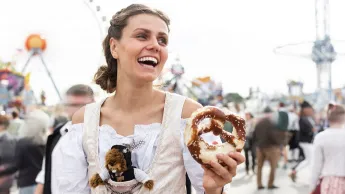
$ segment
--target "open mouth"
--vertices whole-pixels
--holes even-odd
[[[158,60],[156,58],[152,57],[142,57],[138,59],[139,64],[149,66],[156,67],[158,64]]]

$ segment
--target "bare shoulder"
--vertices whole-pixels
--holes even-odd
[[[76,124],[85,122],[84,121],[84,117],[85,107],[84,105],[83,107],[79,109],[79,110],[75,112],[72,118],[72,124]]]
[[[200,108],[202,108],[202,105],[199,103],[189,98],[188,97],[185,101],[183,108],[182,115],[182,117],[183,119],[188,118],[192,115],[193,112]]]

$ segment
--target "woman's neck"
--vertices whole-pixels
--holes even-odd
[[[144,108],[151,105],[154,100],[155,94],[156,91],[153,88],[153,87],[152,83],[137,84],[132,81],[127,80],[125,81],[120,80],[117,85],[116,88],[116,94],[113,99],[114,105],[119,110],[126,112],[132,112],[142,108]]]
[[[339,129],[343,129],[344,127],[344,123],[330,123],[330,128]]]

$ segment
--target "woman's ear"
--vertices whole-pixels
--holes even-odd
[[[118,59],[118,55],[117,51],[118,45],[118,41],[116,39],[112,38],[110,38],[110,42],[109,43],[112,56],[116,59]]]

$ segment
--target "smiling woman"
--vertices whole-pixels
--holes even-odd
[[[52,182],[54,193],[90,193],[94,194],[117,193],[128,193],[141,194],[150,193],[154,194],[167,193],[186,193],[185,182],[186,170],[197,194],[220,194],[224,185],[230,182],[236,173],[237,165],[244,161],[244,157],[238,153],[231,153],[222,155],[217,158],[227,167],[222,166],[218,163],[209,163],[214,168],[203,170],[202,166],[194,160],[183,142],[183,132],[186,126],[186,121],[201,105],[186,97],[154,89],[153,82],[160,75],[168,57],[167,48],[170,22],[167,16],[162,12],[140,4],[133,4],[116,13],[111,20],[108,34],[103,43],[104,54],[108,65],[100,67],[95,76],[96,83],[109,93],[115,92],[115,94],[99,102],[87,105],[78,111],[72,119],[73,123],[57,148],[53,159],[59,171],[52,175],[55,182]],[[118,172],[119,177],[108,179],[103,176],[96,176],[111,173],[105,167],[105,154],[115,145],[127,146],[131,152],[131,162],[133,167],[144,173],[134,175],[135,179],[121,182],[115,180],[123,180],[120,175],[127,172]],[[143,180],[139,177],[147,177],[154,182],[150,187],[142,187]],[[210,141],[221,141],[211,136]],[[92,190],[89,185],[89,179],[92,183]]]
[[[159,68],[153,78],[157,78],[163,67],[163,64],[166,62],[168,53],[166,47],[168,43],[168,37],[170,20],[162,12],[148,8],[146,9],[138,9],[141,7],[137,5],[132,5],[114,15],[110,23],[111,25],[108,30],[108,34],[103,43],[104,52],[108,66],[101,66],[95,76],[95,80],[102,88],[110,93],[114,91],[121,75],[118,75],[117,69],[126,69],[133,68],[132,70],[137,69],[136,65],[140,64],[142,71],[154,71],[156,66],[159,65]],[[118,64],[118,56],[122,54],[118,53],[121,47],[125,46],[125,52],[127,56],[121,59],[122,63],[127,64],[128,60],[133,57],[129,55],[135,55],[135,60],[130,63],[135,65],[131,67],[123,67]],[[158,49],[163,51],[161,57],[156,54],[141,51],[147,46],[147,42],[151,42],[156,41],[149,47],[154,47],[153,49],[158,50]],[[161,31],[155,31],[148,29],[154,27]],[[157,21],[154,23],[151,21]]]

